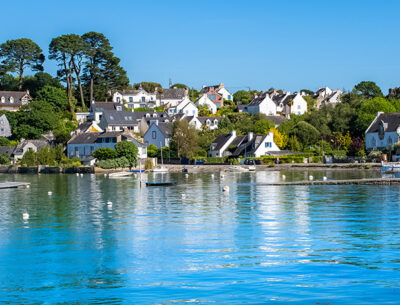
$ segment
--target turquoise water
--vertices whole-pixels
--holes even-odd
[[[259,184],[280,180],[280,172],[258,172],[254,173],[226,174],[222,181],[217,173],[213,179],[210,173],[185,175],[172,173],[162,179],[179,181],[178,186],[162,188],[140,188],[136,178],[110,179],[97,174],[80,177],[73,175],[0,175],[0,181],[27,181],[32,183],[29,189],[0,190],[0,303],[23,304],[178,304],[182,303],[207,304],[400,304],[400,186],[263,186]],[[319,180],[324,174],[331,178],[353,178],[378,176],[377,172],[367,171],[285,172],[288,180],[304,180],[312,173]],[[222,193],[221,189],[225,184],[231,188],[229,194]],[[149,181],[160,180],[160,176],[148,176]],[[29,220],[21,219],[24,212],[29,212]]]

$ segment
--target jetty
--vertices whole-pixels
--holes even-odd
[[[336,180],[315,180],[301,181],[283,182],[263,183],[257,185],[268,186],[274,186],[297,185],[400,185],[400,178],[366,178],[364,179],[358,179]]]
[[[0,182],[0,189],[16,188],[21,187],[25,187],[30,185],[30,183],[26,182]]]

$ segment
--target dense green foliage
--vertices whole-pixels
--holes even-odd
[[[111,148],[107,147],[103,148],[100,148],[94,151],[92,154],[93,157],[99,160],[105,160],[117,158],[118,156],[117,152]]]
[[[128,167],[132,167],[136,166],[137,162],[137,158],[138,150],[137,146],[132,142],[125,141],[121,141],[115,145],[115,149],[118,157],[123,157],[127,159],[128,161]]]

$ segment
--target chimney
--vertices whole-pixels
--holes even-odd
[[[232,135],[230,136],[236,137],[236,131],[234,130],[232,130],[230,134]]]
[[[91,102],[93,105],[95,102],[95,100],[93,98]]]
[[[220,83],[220,87],[219,85],[220,88],[224,88],[224,83]]]
[[[248,142],[250,142],[253,138],[253,132],[249,132],[248,135]]]

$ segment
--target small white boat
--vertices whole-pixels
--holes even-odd
[[[169,171],[168,168],[161,166],[159,166],[155,168],[150,170],[150,172],[159,173],[167,173]]]
[[[247,169],[250,171],[256,171],[256,166],[254,165],[249,165],[248,167],[247,165]]]
[[[117,172],[109,173],[108,177],[109,176],[110,178],[114,178],[125,177],[130,176],[134,173],[126,171],[120,171],[122,172]]]
[[[231,172],[245,172],[249,171],[249,169],[241,166],[232,166],[227,169]]]

